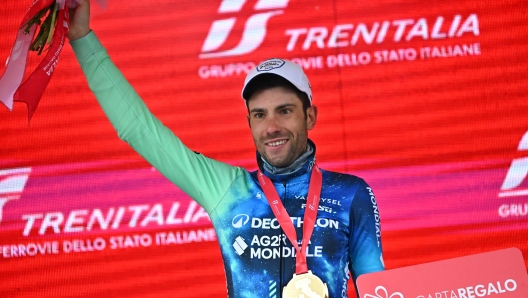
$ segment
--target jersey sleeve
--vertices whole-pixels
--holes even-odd
[[[378,206],[375,196],[371,188],[361,179],[352,202],[350,217],[351,227],[351,233],[349,247],[349,254],[354,282],[359,275],[384,270],[382,251],[380,218]]]
[[[139,96],[110,59],[107,52],[93,32],[90,32],[86,37],[71,42],[72,47],[84,73],[87,79],[89,87],[96,97],[103,110],[117,132],[119,137],[127,143],[153,166],[172,182],[200,204],[208,212],[214,209],[221,198],[242,169],[219,162],[192,151],[188,148],[165,126],[151,113]]]

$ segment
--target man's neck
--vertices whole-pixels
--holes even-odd
[[[309,143],[307,143],[307,147],[305,151],[291,164],[288,166],[282,168],[276,167],[273,166],[266,161],[261,157],[263,162],[263,168],[268,172],[272,174],[278,175],[289,174],[293,173],[298,170],[304,165],[311,155],[313,153],[314,149]]]

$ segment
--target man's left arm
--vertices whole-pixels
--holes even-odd
[[[380,271],[384,270],[384,266],[382,252],[380,215],[378,205],[373,191],[364,180],[360,180],[359,185],[354,196],[350,212],[350,225],[349,254],[354,281],[359,275],[367,273]]]

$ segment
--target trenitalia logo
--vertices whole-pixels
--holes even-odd
[[[503,183],[501,187],[501,192],[499,193],[499,197],[504,197],[517,196],[528,195],[528,188],[523,189],[522,184],[526,179],[528,175],[528,157],[521,157],[513,160]],[[518,151],[528,151],[528,130],[523,136],[518,146]]]
[[[20,168],[4,170],[0,170],[0,224],[2,223],[3,213],[3,209],[7,202],[13,200],[19,199],[31,172],[31,168]]]
[[[214,21],[211,27],[202,47],[202,52],[198,57],[202,59],[214,58],[243,55],[251,52],[258,48],[262,43],[266,35],[267,30],[266,28],[268,20],[272,17],[283,13],[283,9],[288,5],[289,0],[258,0],[253,10],[260,12],[249,17],[245,24],[244,30],[240,42],[234,48],[222,51],[218,51],[228,38],[237,20],[236,16]],[[223,0],[220,5],[218,12],[220,14],[235,13],[239,13],[248,0]]]

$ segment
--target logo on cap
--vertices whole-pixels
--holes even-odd
[[[257,71],[261,72],[262,71],[270,71],[270,70],[282,67],[285,63],[285,61],[281,59],[275,58],[273,59],[267,60],[263,62],[257,66]]]

